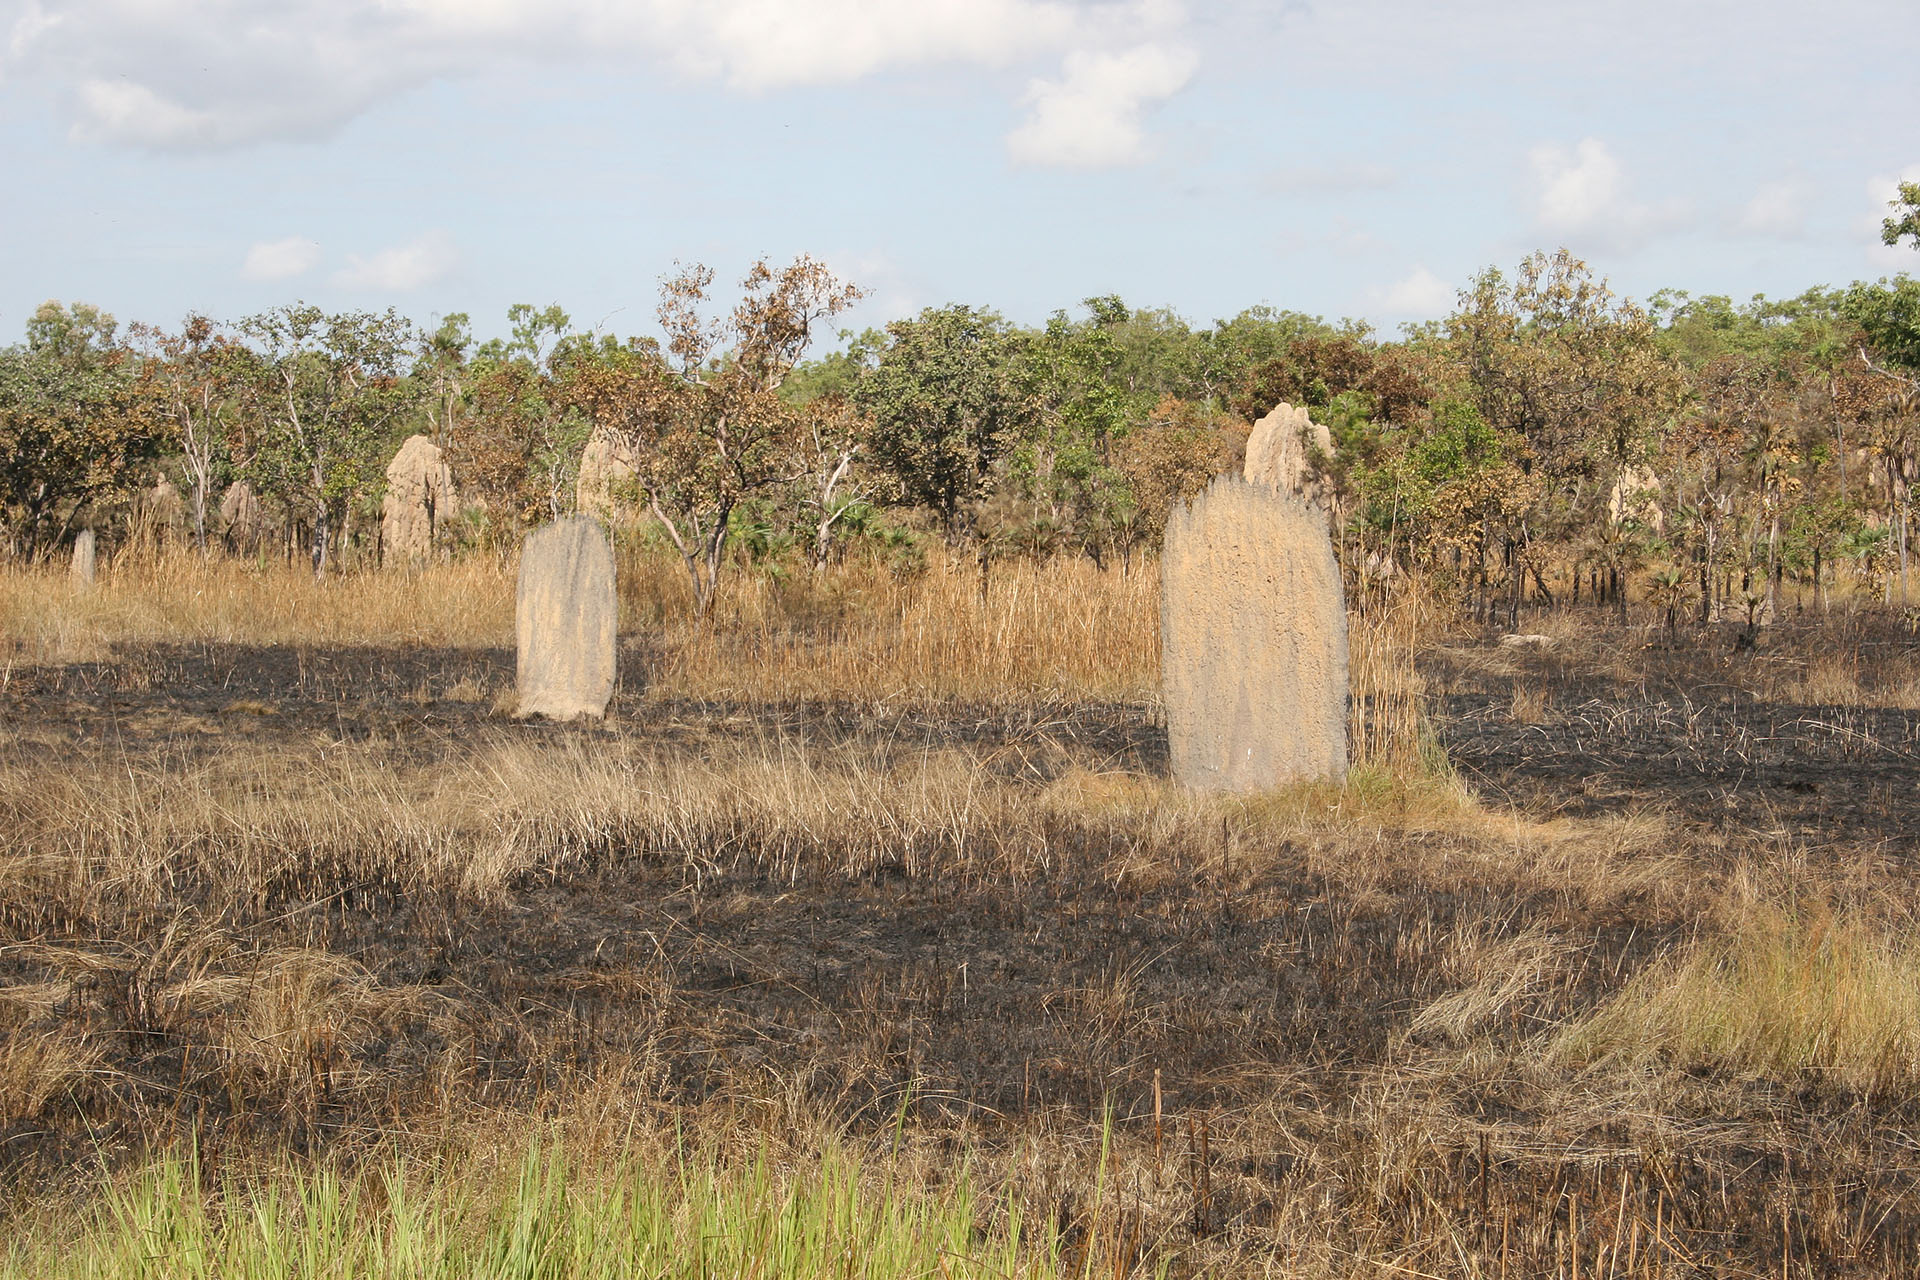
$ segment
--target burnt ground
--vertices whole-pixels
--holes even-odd
[[[109,744],[136,759],[155,752],[190,758],[254,744],[267,751],[322,735],[342,742],[391,741],[416,763],[456,757],[474,733],[506,724],[494,702],[514,681],[514,653],[509,649],[335,648],[204,644],[139,646],[109,661],[11,670],[0,681],[0,716],[20,730],[78,743]],[[1063,703],[878,705],[812,701],[750,702],[664,697],[647,690],[648,652],[629,641],[621,646],[615,694],[604,726],[521,723],[513,731],[535,741],[636,733],[691,747],[715,738],[791,738],[804,743],[891,742],[903,748],[1016,746],[1040,738],[1070,746],[1077,763],[1157,774],[1165,771],[1165,733],[1146,704]]]
[[[1631,678],[1598,669],[1591,651],[1495,652],[1488,647],[1441,649],[1424,660],[1434,736],[1452,764],[1482,797],[1533,812],[1588,816],[1653,809],[1720,830],[1765,831],[1804,840],[1878,840],[1903,849],[1920,837],[1912,806],[1920,794],[1920,708],[1780,701],[1755,691],[1769,652],[1737,646],[1733,631],[1669,649],[1651,647],[1637,630],[1617,641],[1636,650]],[[423,762],[456,749],[467,733],[501,723],[493,698],[513,681],[511,650],[174,645],[142,647],[113,661],[11,670],[0,681],[0,717],[71,742],[110,742],[136,756],[153,749],[192,756],[251,741],[267,749],[312,732],[349,742],[389,737]],[[908,747],[975,746],[989,749],[1043,739],[1065,745],[1077,763],[1160,775],[1167,765],[1164,731],[1152,706],[1136,703],[881,706],[828,702],[750,703],[662,697],[647,690],[648,652],[630,641],[621,654],[610,732],[639,730],[667,741],[776,736],[829,743],[882,739]],[[518,730],[528,736],[577,736],[594,730],[533,723]],[[1920,639],[1882,638],[1876,644],[1920,660]],[[1516,707],[1515,690],[1532,692],[1542,704],[1527,712]],[[1799,647],[1818,647],[1815,630],[1793,637]]]
[[[1534,811],[1586,816],[1654,808],[1692,825],[1812,843],[1882,842],[1889,852],[1911,852],[1920,828],[1920,707],[1806,702],[1767,696],[1782,664],[1818,661],[1825,640],[1819,628],[1803,627],[1745,646],[1737,630],[1697,633],[1669,647],[1636,632],[1597,638],[1578,651],[1502,652],[1490,661],[1489,649],[1442,649],[1424,663],[1429,683],[1437,692],[1431,713],[1449,759],[1482,795]],[[1912,662],[1920,653],[1920,641],[1889,626],[1865,639],[1846,638],[1865,663]],[[1594,650],[1613,647],[1604,666]]]
[[[882,868],[865,875],[769,875],[748,830],[698,872],[669,850],[606,848],[484,901],[372,883],[242,920],[184,890],[167,911],[197,913],[254,946],[318,946],[350,959],[388,987],[431,992],[438,1013],[397,1015],[318,1062],[302,1096],[263,1082],[250,1096],[194,1061],[195,1028],[144,1024],[137,992],[102,986],[78,1015],[116,1034],[111,1076],[0,1128],[0,1166],[44,1173],[102,1147],[135,1147],[164,1121],[224,1140],[322,1148],[412,1111],[475,1103],[540,1109],[585,1081],[618,1071],[670,1107],[782,1095],[860,1131],[909,1110],[918,1125],[993,1131],[1115,1116],[1142,1143],[1158,1076],[1172,1128],[1207,1117],[1222,1172],[1186,1210],[1191,1234],[1254,1241],[1309,1199],[1322,1217],[1411,1224],[1427,1213],[1484,1226],[1495,1214],[1548,1257],[1567,1203],[1604,1222],[1618,1201],[1663,1222],[1699,1274],[1732,1274],[1787,1247],[1828,1274],[1902,1274],[1920,1235],[1908,1136],[1920,1108],[1801,1082],[1682,1080],[1655,1118],[1601,1102],[1569,1112],[1566,1080],[1542,1080],[1513,1065],[1539,1029],[1591,1007],[1695,925],[1660,895],[1585,895],[1529,879],[1434,873],[1429,855],[1474,838],[1435,830],[1391,833],[1399,847],[1362,886],[1328,871],[1326,850],[1238,825],[1134,875],[1143,834],[1092,818],[1048,829],[1051,872],[938,879]],[[491,704],[511,679],[511,652],[185,646],[127,651],[104,663],[10,671],[0,701],[17,752],[68,752],[78,769],[118,760],[375,741],[414,765],[462,759],[476,734],[642,735],[693,753],[729,737],[967,750],[1010,781],[1043,781],[1067,768],[1159,774],[1165,741],[1150,705],[745,705],[665,698],[644,689],[645,652],[624,652],[613,727],[504,726]],[[1428,662],[1434,733],[1461,774],[1486,797],[1541,814],[1659,813],[1677,832],[1700,831],[1703,878],[1788,839],[1905,862],[1920,759],[1913,711],[1766,704],[1730,675],[1723,654],[1648,653],[1634,682],[1586,670],[1577,655],[1454,648]],[[1483,1033],[1496,1053],[1464,1054],[1439,1033],[1408,1033],[1413,1013],[1464,983],[1451,942],[1475,931],[1552,936],[1566,953]],[[50,937],[8,921],[0,982],[46,981],[52,971],[35,947],[139,949],[151,938]],[[1514,690],[1546,689],[1543,706],[1521,708]],[[332,1092],[335,1078],[379,1083]]]

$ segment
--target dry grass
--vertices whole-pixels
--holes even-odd
[[[159,554],[130,552],[102,565],[94,587],[78,590],[60,570],[12,564],[0,568],[0,639],[13,663],[65,663],[100,660],[117,644],[196,641],[286,645],[496,645],[513,643],[513,582],[510,570],[493,561],[473,559],[419,573],[350,572],[317,581],[309,571],[281,561],[251,562],[220,558],[205,561],[184,550]]]
[[[644,1135],[723,1128],[747,1160],[771,1142],[799,1165],[829,1119],[859,1141],[907,1142],[919,1185],[940,1197],[963,1160],[990,1195],[1059,1233],[1068,1271],[1133,1276],[1180,1258],[1179,1269],[1326,1276],[1442,1266],[1472,1203],[1406,1215],[1453,1181],[1463,1116],[1422,1081],[1440,1063],[1417,1046],[1428,1033],[1478,1045],[1567,1005],[1580,985],[1574,918],[1631,894],[1648,848],[1671,835],[1650,821],[1547,824],[1481,809],[1449,778],[1360,767],[1345,787],[1303,786],[1251,800],[1199,799],[1137,772],[1086,769],[1029,740],[1026,758],[993,745],[929,748],[876,737],[831,744],[774,735],[664,743],[636,729],[536,737],[499,728],[434,759],[395,743],[313,740],[308,751],[215,750],[194,761],[103,752],[76,763],[15,754],[0,773],[9,865],[0,870],[0,916],[16,981],[0,1008],[0,1035],[24,1054],[0,1126],[30,1133],[86,1120],[94,1152],[197,1125],[227,1160],[246,1160],[247,1141],[329,1142],[345,1150],[513,1149],[483,1132],[500,1117],[610,1107]],[[901,911],[923,896],[1036,914],[1038,929],[1113,948],[1045,982],[1039,1017],[1004,1031],[1025,1040],[1051,1101],[1015,1107],[1032,1081],[1005,1080],[978,1105],[925,1058],[931,1025],[995,986],[994,948],[934,937],[876,951],[872,923],[836,924],[827,903],[878,894],[896,884]],[[808,969],[749,938],[753,917],[798,894],[873,959],[835,1004],[794,1002],[837,1030],[826,1060],[738,1058],[738,1035],[705,1050],[695,1004],[703,983],[803,989]],[[1369,1009],[1350,1035],[1394,1034],[1403,1068],[1338,1068],[1340,1087],[1280,1051],[1269,983],[1298,999],[1324,983],[1315,1007]],[[540,887],[570,885],[611,906],[637,898],[633,935],[559,950],[500,938],[550,918]],[[386,920],[420,953],[478,931],[441,977],[397,961],[385,936],[343,933],[342,897],[378,930]],[[1300,920],[1255,954],[1208,933],[1234,918]],[[1515,1259],[1551,1256],[1553,1231],[1534,1220],[1509,1245]],[[1176,931],[1147,951],[1107,931],[1125,918]],[[1166,1066],[1164,1131],[1138,1080]],[[1202,948],[1177,983],[1162,973],[1167,946]],[[667,1084],[707,1057],[697,1101]],[[958,945],[974,972],[919,958]],[[1432,903],[1484,900],[1487,910],[1438,917]],[[642,892],[616,875],[629,866],[659,870]],[[1502,1201],[1534,1194],[1516,1163]],[[1526,903],[1577,904],[1555,925]],[[664,891],[683,900],[673,916],[643,910]],[[1403,991],[1430,992],[1426,1014],[1409,1018]],[[712,941],[668,945],[692,920]],[[632,1024],[597,1049],[602,1018]],[[1328,1232],[1326,1198],[1345,1204],[1342,1228]],[[1663,892],[1677,907],[1685,892],[1669,870]],[[504,1059],[527,1087],[501,1090]],[[1088,1089],[1059,1092],[1097,1062]]]
[[[1731,922],[1641,974],[1600,1011],[1560,1032],[1554,1051],[1567,1059],[1640,1069],[1651,1061],[1745,1077],[1762,1077],[1792,1085],[1813,1079],[1880,1096],[1908,1095],[1920,1078],[1920,950],[1857,911],[1839,911],[1820,901],[1792,904],[1762,899],[1743,902]]]
[[[971,561],[935,554],[921,571],[903,575],[864,561],[837,566],[822,574],[737,571],[728,580],[712,627],[693,624],[689,592],[678,563],[647,549],[624,548],[619,565],[623,636],[645,648],[647,690],[659,696],[757,700],[823,699],[916,700],[957,698],[1019,703],[1101,700],[1157,703],[1159,581],[1151,561],[1130,573],[1100,569],[1081,557],[996,565],[985,590]],[[244,563],[175,554],[127,554],[105,568],[92,591],[77,591],[60,572],[14,566],[0,569],[0,647],[9,665],[102,661],[116,645],[195,642],[279,645],[510,647],[515,566],[476,558],[411,573],[349,572],[318,581],[298,565]],[[1354,759],[1398,767],[1434,765],[1421,708],[1424,687],[1414,662],[1435,606],[1413,590],[1351,617]],[[481,702],[486,692],[467,682],[441,696]]]
[[[531,1125],[565,1123],[567,1148],[598,1169],[625,1152],[665,1169],[681,1133],[723,1147],[730,1170],[769,1160],[780,1188],[805,1184],[827,1149],[898,1155],[901,1184],[945,1207],[961,1167],[976,1181],[971,1238],[999,1240],[1014,1207],[1058,1241],[1062,1275],[1190,1274],[1663,1277],[1911,1273],[1920,1241],[1907,1166],[1920,1027],[1920,966],[1900,939],[1901,846],[1828,826],[1817,850],[1774,815],[1786,792],[1714,795],[1712,811],[1653,798],[1578,818],[1488,804],[1463,785],[1434,745],[1434,602],[1408,592],[1353,617],[1356,765],[1343,786],[1304,785],[1253,798],[1193,798],[1158,776],[1153,681],[1157,581],[1070,561],[998,568],[983,597],[973,566],[936,560],[911,577],[851,564],[821,577],[739,574],[711,633],[689,628],[675,565],[625,553],[622,626],[648,682],[611,724],[571,729],[490,719],[510,612],[510,569],[470,564],[391,578],[125,561],[82,598],[48,575],[0,574],[0,602],[15,666],[111,656],[100,665],[19,673],[0,732],[0,1158],[25,1213],[178,1139],[228,1173],[325,1152],[363,1190],[388,1158],[443,1163],[454,1181],[419,1204],[501,1206]],[[1814,636],[1751,658],[1645,651],[1565,627],[1543,654],[1468,650],[1490,735],[1548,752],[1557,725],[1587,744],[1638,732],[1674,775],[1714,744],[1657,681],[1786,691],[1822,651]],[[335,648],[227,687],[245,653],[190,660],[141,643],[213,639]],[[1863,622],[1827,644],[1854,685],[1879,679],[1879,633]],[[389,1228],[377,1203],[347,1196],[362,1246]],[[1740,750],[1780,752],[1797,709]],[[446,645],[421,661],[379,646]]]
[[[0,856],[0,913],[20,932],[106,926],[190,887],[236,913],[270,914],[282,901],[324,897],[343,883],[377,884],[401,894],[450,889],[471,900],[494,898],[531,873],[550,877],[605,858],[666,860],[694,874],[744,866],[772,878],[872,876],[1012,880],[1070,873],[1075,829],[1115,836],[1138,864],[1219,858],[1223,841],[1282,842],[1377,826],[1493,838],[1473,850],[1508,868],[1521,859],[1556,866],[1541,848],[1567,838],[1519,818],[1484,815],[1455,783],[1362,767],[1347,788],[1308,784],[1254,799],[1198,798],[1163,780],[1069,767],[1049,778],[995,769],[1018,759],[1003,748],[904,749],[877,742],[808,747],[789,739],[709,742],[693,753],[634,732],[530,741],[495,732],[467,745],[456,759],[414,763],[381,744],[316,746],[315,756],[233,749],[188,762],[99,762],[104,768],[15,756],[0,773],[0,810],[12,834]],[[1585,834],[1569,866],[1611,874]]]
[[[1157,681],[1159,582],[1151,563],[1127,572],[1099,569],[1083,558],[997,564],[983,594],[978,570],[966,559],[935,554],[921,571],[905,576],[863,562],[837,566],[822,575],[737,574],[729,583],[712,630],[689,627],[684,585],[677,565],[656,556],[629,556],[622,565],[623,629],[661,638],[655,677],[665,690],[715,698],[965,698],[1034,701],[1080,699],[1131,700],[1151,697]]]
[[[1802,705],[1920,710],[1920,648],[1884,636],[1864,637],[1844,630],[1811,647],[1794,646],[1761,666],[1755,692],[1771,701]]]

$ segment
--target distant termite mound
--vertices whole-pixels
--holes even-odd
[[[596,428],[584,448],[576,479],[576,506],[579,511],[596,517],[610,528],[630,527],[639,515],[635,497],[635,468],[630,447],[612,433]]]
[[[1295,780],[1344,777],[1347,768],[1348,646],[1342,582],[1324,517],[1302,499],[1227,475],[1169,518],[1162,557],[1162,682],[1173,774],[1181,783],[1202,791],[1257,791]]]
[[[221,499],[219,509],[227,550],[232,554],[253,555],[259,547],[265,527],[262,506],[252,486],[243,479],[228,487]]]
[[[1315,451],[1330,457],[1334,448],[1327,426],[1312,421],[1306,408],[1296,408],[1283,401],[1254,425],[1247,442],[1244,469],[1244,479],[1302,499],[1324,509],[1326,496],[1323,483],[1311,457]]]
[[[420,564],[432,556],[443,526],[455,515],[456,496],[452,474],[442,450],[427,435],[410,435],[386,469],[386,490],[382,507],[382,559],[388,565]]]

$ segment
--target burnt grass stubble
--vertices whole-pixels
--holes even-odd
[[[1161,874],[1132,875],[1141,836],[1109,821],[1061,822],[1047,832],[1051,871],[1013,876],[961,859],[938,874],[769,872],[749,829],[691,862],[609,846],[519,879],[493,901],[374,883],[296,886],[259,905],[208,901],[188,882],[110,936],[48,936],[43,922],[4,921],[0,984],[51,981],[46,947],[123,956],[154,948],[169,922],[200,921],[254,947],[324,947],[394,985],[429,986],[458,1018],[398,1024],[349,1049],[362,1063],[318,1060],[302,1097],[250,1095],[194,1067],[194,1028],[153,1029],[127,984],[99,983],[56,1012],[107,1034],[108,1058],[86,1083],[0,1128],[0,1180],[18,1194],[191,1134],[211,1168],[229,1151],[354,1149],[423,1115],[456,1116],[464,1105],[541,1113],[596,1079],[623,1080],[667,1118],[779,1096],[858,1135],[905,1123],[940,1150],[984,1149],[1111,1124],[1117,1157],[1131,1163],[1134,1261],[1144,1231],[1189,1266],[1225,1265],[1315,1233],[1349,1256],[1413,1259],[1433,1273],[1525,1273],[1612,1246],[1656,1274],[1911,1274],[1920,1254],[1911,1099],[1692,1072],[1648,1095],[1534,1061],[1542,1029],[1589,1009],[1699,927],[1685,906],[1649,892],[1599,900],[1518,877],[1435,873],[1431,847],[1473,837],[1391,827],[1365,839],[1390,846],[1359,886],[1307,846],[1228,820],[1206,850],[1163,849]],[[1461,644],[1425,659],[1435,737],[1483,800],[1534,814],[1658,813],[1703,880],[1791,845],[1812,862],[1870,861],[1896,883],[1912,877],[1917,715],[1903,710],[1768,704],[1743,693],[1745,652],[1714,632],[1665,649],[1636,634],[1519,656]],[[560,738],[613,730],[502,723],[485,698],[446,699],[463,681],[494,691],[512,682],[510,651],[192,646],[127,647],[103,663],[11,669],[0,697],[14,753],[62,751],[80,771],[236,749],[314,753],[317,743],[376,743],[411,765],[458,761],[480,734]],[[695,752],[728,738],[871,746],[880,755],[964,746],[1008,781],[1042,783],[1066,769],[1164,774],[1165,735],[1147,704],[1007,705],[699,702],[644,694],[649,653],[628,646],[613,714],[618,730]],[[1435,958],[1442,939],[1477,927],[1495,938],[1544,929],[1577,956],[1466,1045],[1406,1030],[1412,1014],[1465,981]],[[1091,1175],[1041,1188],[1068,1233],[1085,1227]],[[356,1065],[400,1082],[376,1094],[332,1095],[325,1082]],[[1541,715],[1514,714],[1520,683],[1546,692]]]

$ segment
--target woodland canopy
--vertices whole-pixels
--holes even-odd
[[[1913,480],[1920,467],[1920,281],[1908,276],[1744,301],[1665,290],[1642,302],[1620,297],[1565,249],[1477,275],[1448,317],[1386,338],[1362,324],[1258,306],[1208,325],[1104,295],[1029,328],[985,306],[950,304],[824,343],[861,291],[812,259],[750,268],[730,312],[714,312],[712,270],[691,267],[663,283],[658,313],[665,340],[582,332],[560,306],[511,308],[506,337],[476,342],[466,314],[423,333],[401,316],[288,305],[226,324],[190,315],[175,330],[129,325],[85,304],[43,303],[21,342],[0,350],[0,553],[27,561],[55,555],[84,526],[112,546],[165,538],[222,554],[221,495],[244,482],[267,517],[266,554],[306,557],[316,571],[377,557],[384,467],[406,436],[426,433],[445,449],[460,488],[460,512],[443,526],[441,555],[498,553],[574,505],[580,458],[597,435],[619,459],[635,537],[654,539],[684,560],[701,611],[742,564],[817,566],[845,556],[885,557],[908,572],[923,548],[940,541],[990,564],[1007,556],[1083,555],[1123,573],[1156,544],[1170,508],[1238,460],[1251,423],[1282,401],[1305,407],[1332,435],[1331,455],[1316,450],[1344,566],[1372,583],[1420,570],[1488,620],[1514,621],[1523,607],[1620,602],[1637,574],[1674,611],[1762,616],[1845,584],[1909,600]],[[1890,240],[1920,239],[1911,217],[1887,220]]]

